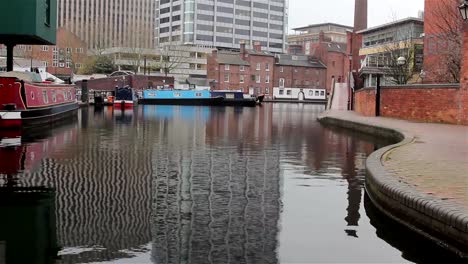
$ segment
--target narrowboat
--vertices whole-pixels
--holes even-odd
[[[32,126],[59,121],[59,120],[76,114],[79,106],[76,100],[76,91],[75,87],[71,85],[55,84],[48,82],[42,82],[40,75],[32,72],[5,72],[0,74],[0,128],[15,128]]]
[[[143,90],[143,98],[139,100],[139,103],[144,104],[167,105],[220,105],[223,100],[223,96],[212,96],[208,90]]]
[[[118,107],[127,108],[132,108],[137,100],[136,93],[135,95],[134,89],[128,86],[126,86],[121,88],[117,87],[116,86],[115,93],[114,106]]]
[[[275,87],[273,90],[273,99],[276,101],[300,102],[323,103],[327,103],[327,96],[326,89],[318,88],[295,88]]]
[[[241,91],[225,90],[227,91],[217,90],[211,92],[211,96],[214,97],[221,97],[224,99],[221,103],[222,106],[241,106],[254,107],[259,103],[259,98],[258,98],[254,96],[246,95]],[[263,96],[261,99],[263,100]]]

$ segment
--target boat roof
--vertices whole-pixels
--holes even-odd
[[[32,72],[24,72],[14,71],[10,71],[8,72],[0,72],[0,77],[14,77],[20,80],[26,81],[27,82],[40,83],[42,82],[42,78],[41,77],[38,73]]]

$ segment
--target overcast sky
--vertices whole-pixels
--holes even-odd
[[[353,26],[354,12],[354,0],[289,0],[289,29],[304,26],[312,24],[329,22]],[[369,27],[374,26],[393,21],[393,20],[412,16],[417,17],[419,10],[424,10],[424,0],[368,0],[368,13],[369,11],[368,23]]]

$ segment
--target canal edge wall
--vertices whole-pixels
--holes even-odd
[[[399,180],[384,167],[382,160],[392,150],[410,143],[415,139],[414,135],[394,128],[369,124],[362,122],[341,118],[324,113],[317,118],[320,123],[344,128],[364,133],[387,138],[397,143],[379,149],[371,154],[366,161],[366,191],[376,207],[386,215],[423,236],[434,241],[441,246],[451,251],[465,259],[468,259],[468,212],[460,206],[419,192]]]

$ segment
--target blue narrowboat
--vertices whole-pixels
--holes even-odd
[[[208,90],[153,90],[143,90],[143,98],[139,100],[140,105],[141,104],[170,105],[219,105],[223,101],[223,97],[212,97]]]

